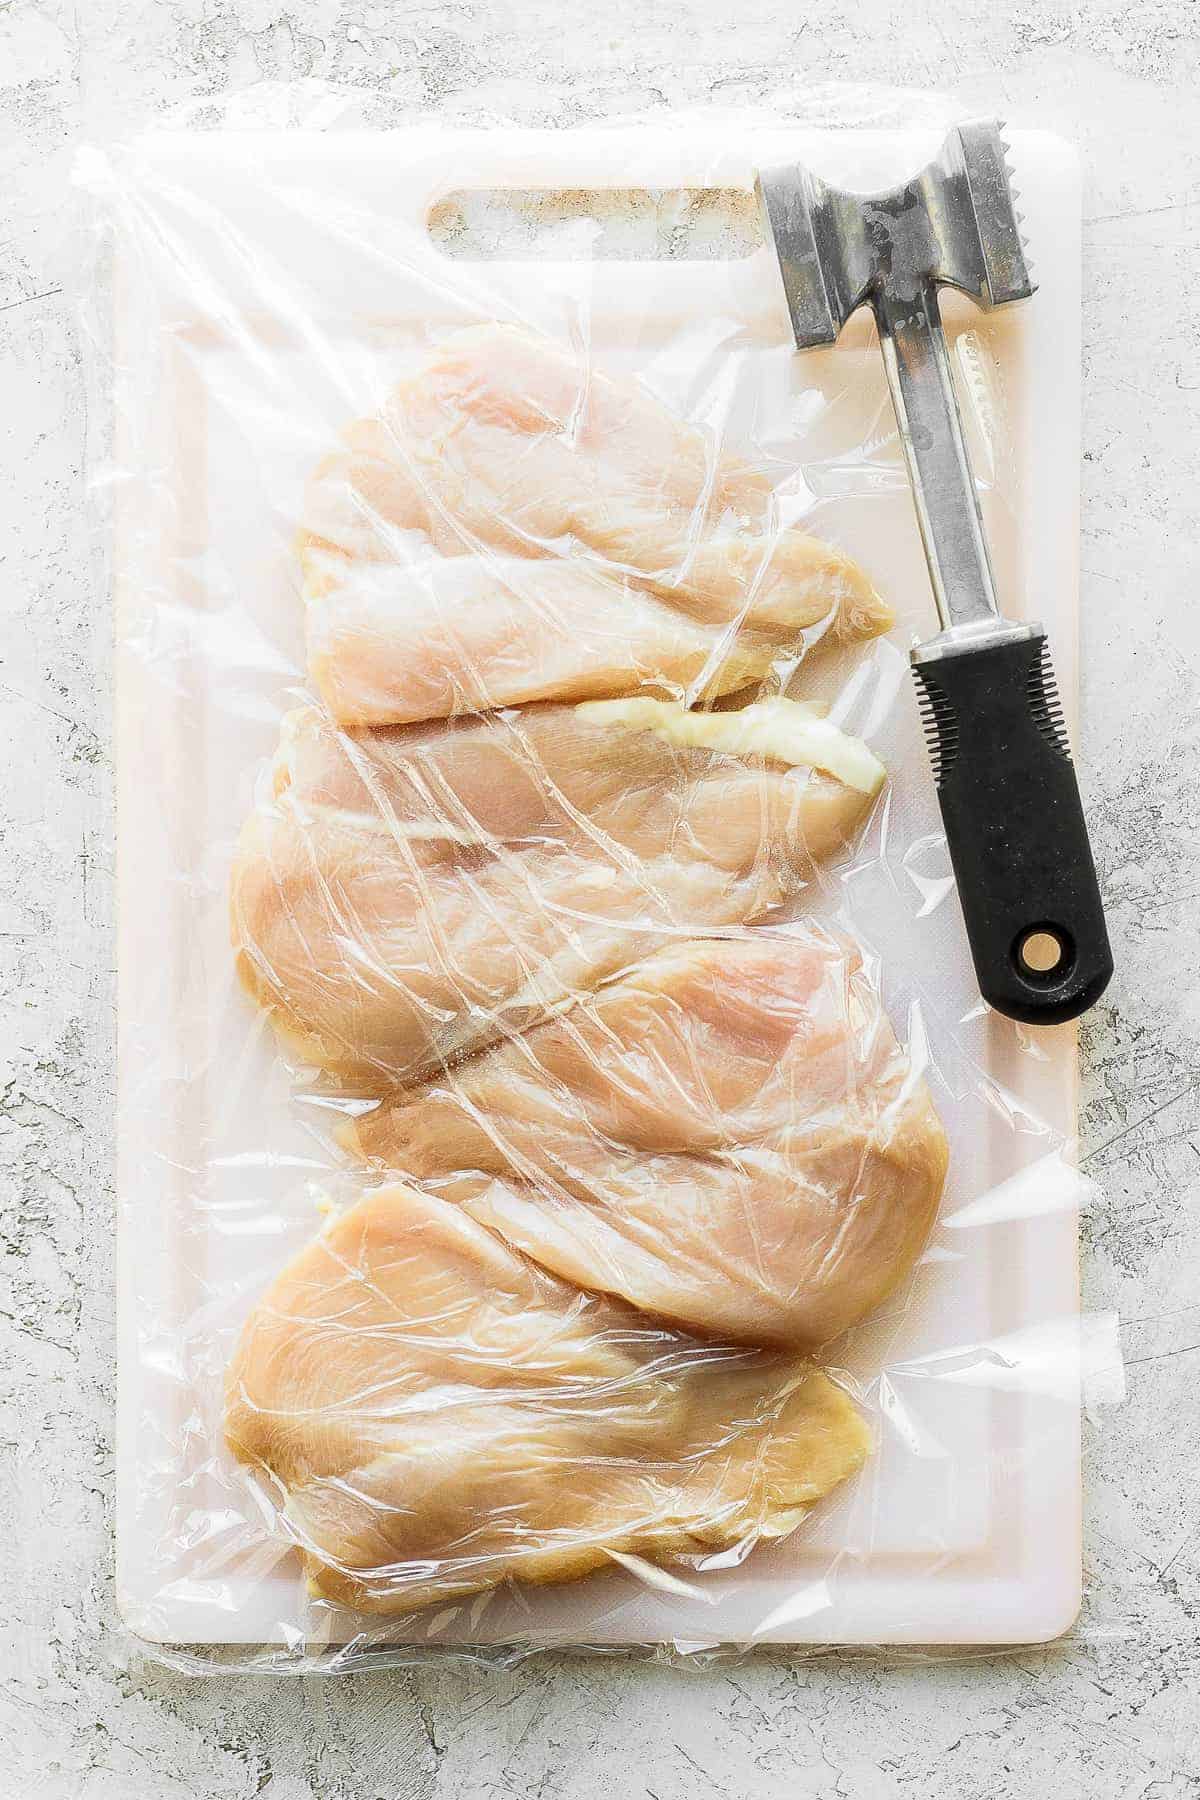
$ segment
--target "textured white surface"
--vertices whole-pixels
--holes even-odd
[[[0,985],[3,1186],[0,1190],[0,1794],[63,1800],[342,1800],[608,1795],[1022,1800],[1049,1790],[1066,1800],[1179,1800],[1200,1791],[1200,1424],[1194,1399],[1200,1363],[1200,983],[1194,922],[1200,883],[1199,550],[1200,332],[1185,309],[1200,280],[1200,18],[1193,0],[1054,1],[838,0],[820,10],[747,3],[492,6],[284,0],[11,0],[0,8],[0,141],[3,145],[0,322],[3,787]],[[131,1666],[111,1628],[111,868],[106,703],[93,678],[94,640],[107,630],[90,601],[80,477],[84,420],[75,329],[56,254],[65,221],[65,175],[75,134],[149,117],[170,102],[307,73],[361,84],[413,105],[501,109],[541,124],[603,117],[632,106],[769,98],[813,80],[867,78],[946,87],[972,105],[1077,136],[1086,158],[1083,776],[1109,905],[1119,975],[1083,1031],[1085,1164],[1102,1185],[1084,1236],[1086,1298],[1122,1312],[1131,1396],[1090,1440],[1087,1556],[1093,1594],[1078,1640],[1048,1651],[948,1665],[776,1658],[689,1671],[555,1658],[503,1673],[438,1670],[337,1680],[192,1681]]]

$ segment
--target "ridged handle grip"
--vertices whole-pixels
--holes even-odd
[[[1071,1020],[1091,1006],[1108,985],[1113,965],[1093,858],[1044,633],[925,660],[917,652],[914,667],[948,846],[979,985],[984,998],[1001,1013],[1035,1025]]]

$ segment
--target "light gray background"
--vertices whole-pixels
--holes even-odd
[[[1200,900],[1200,321],[1200,5],[1195,1],[834,0],[822,9],[787,0],[730,0],[388,4],[367,0],[0,0],[0,606],[2,614],[0,827],[0,1795],[63,1800],[310,1800],[483,1800],[484,1796],[744,1797],[1161,1800],[1200,1794],[1200,1422],[1200,975],[1194,919]],[[813,79],[870,80],[945,88],[978,108],[1076,136],[1086,157],[1083,777],[1109,903],[1119,974],[1084,1030],[1084,1159],[1101,1192],[1084,1230],[1087,1303],[1121,1311],[1130,1397],[1089,1440],[1087,1564],[1093,1590],[1082,1638],[1060,1648],[952,1664],[772,1659],[688,1672],[619,1661],[538,1659],[505,1673],[429,1671],[340,1679],[186,1679],[137,1667],[112,1627],[111,769],[93,647],[106,626],[90,594],[81,474],[84,409],[72,298],[61,290],[69,156],[80,131],[111,131],[183,99],[306,74],[376,88],[415,107],[490,107],[530,121],[568,125],[635,107],[758,100]]]

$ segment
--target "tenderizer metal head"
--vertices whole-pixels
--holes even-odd
[[[895,294],[917,294],[926,283],[956,287],[986,308],[1029,297],[1034,291],[1009,184],[1005,146],[997,123],[983,121],[957,128],[945,141],[936,160],[902,187],[876,195],[840,191],[796,164],[758,173],[758,194],[768,235],[779,257],[797,348],[808,349],[833,344],[850,315],[885,287]]]

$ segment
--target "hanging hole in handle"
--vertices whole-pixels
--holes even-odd
[[[1075,959],[1075,946],[1070,934],[1060,927],[1050,924],[1039,924],[1022,931],[1014,947],[1014,959],[1019,972],[1027,981],[1049,985],[1063,980],[1070,971]]]
[[[498,260],[519,261],[551,258],[634,261],[673,260],[710,262],[742,259],[763,246],[754,192],[735,188],[663,188],[547,189],[494,187],[455,190],[439,199],[427,214],[426,229],[436,248],[449,259],[482,262]]]

